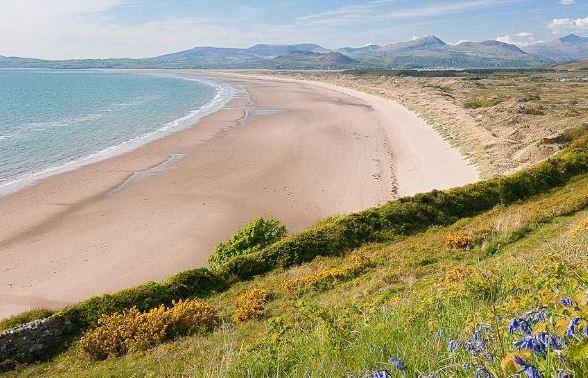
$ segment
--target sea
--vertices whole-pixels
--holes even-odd
[[[190,79],[167,73],[147,73],[108,71],[28,69],[0,69],[0,195],[6,195],[45,177],[126,152],[154,140],[179,130],[194,126],[200,118],[219,109],[231,99],[233,89],[221,82]]]

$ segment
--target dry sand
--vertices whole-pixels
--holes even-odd
[[[208,255],[215,245],[251,219],[262,216],[279,218],[294,232],[324,217],[363,209],[388,201],[396,196],[460,185],[477,180],[476,170],[468,164],[419,118],[397,104],[360,92],[328,85],[215,74],[237,89],[237,95],[226,107],[200,121],[198,125],[149,144],[126,154],[51,177],[0,200],[0,317],[37,307],[57,308],[99,294],[153,280],[160,280],[173,273],[206,264]],[[155,169],[152,175],[135,175],[166,162],[165,169]],[[183,71],[184,75],[201,77],[204,73]]]

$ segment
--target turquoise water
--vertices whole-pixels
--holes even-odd
[[[227,90],[221,83],[207,83],[163,75],[88,71],[20,70],[0,70],[0,191],[28,184],[36,179],[123,152],[179,129],[193,124],[197,118],[213,111],[226,102]]]

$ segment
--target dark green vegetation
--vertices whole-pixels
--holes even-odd
[[[218,268],[228,260],[233,257],[244,255],[255,252],[273,243],[287,235],[287,229],[278,221],[272,219],[268,220],[261,218],[251,222],[238,231],[224,242],[220,243],[209,258],[209,263],[212,268]]]

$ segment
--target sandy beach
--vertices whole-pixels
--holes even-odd
[[[236,95],[224,108],[200,121],[197,125],[146,145],[129,153],[51,177],[0,200],[0,317],[39,307],[59,308],[95,295],[162,278],[179,271],[205,265],[214,246],[247,222],[257,217],[274,217],[285,223],[292,233],[324,217],[365,209],[400,196],[461,185],[477,180],[477,171],[417,116],[394,102],[350,89],[319,83],[182,70],[183,76],[220,78],[236,89]]]

